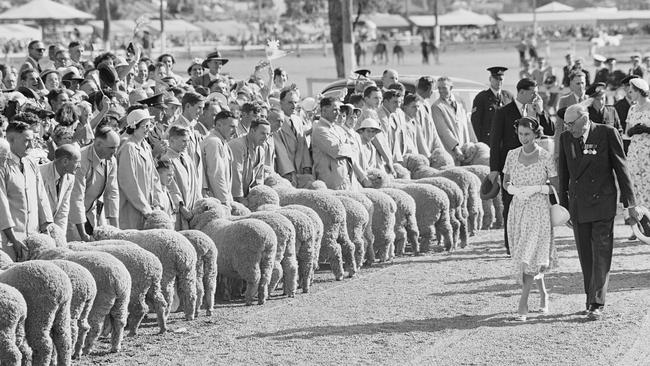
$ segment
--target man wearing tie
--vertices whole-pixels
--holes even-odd
[[[117,132],[110,127],[99,125],[95,132],[95,139],[92,145],[85,147],[81,150],[80,168],[76,170],[74,185],[71,197],[68,228],[67,235],[68,241],[78,240],[89,241],[95,227],[104,224],[103,216],[111,226],[118,227],[119,193],[117,178],[117,162],[114,156],[120,144],[120,138]]]
[[[8,254],[12,260],[24,260],[27,248],[23,242],[28,235],[48,230],[46,229],[53,221],[51,210],[41,175],[36,163],[28,157],[28,151],[32,146],[35,136],[29,125],[23,122],[10,122],[5,135],[10,146],[10,151],[8,155],[0,165],[0,236],[1,250]]]
[[[493,120],[490,135],[490,170],[489,179],[493,182],[497,175],[503,175],[503,169],[508,152],[511,150],[521,146],[514,125],[515,121],[522,117],[529,117],[537,119],[542,127],[544,135],[553,136],[554,129],[550,120],[544,112],[542,99],[538,93],[538,87],[535,81],[531,79],[523,78],[516,84],[517,96],[512,102],[497,110]],[[508,211],[512,196],[504,189],[502,189],[502,197],[504,208],[503,212],[504,220],[504,243],[507,254],[510,254],[508,241],[507,228]]]
[[[176,217],[176,230],[185,230],[189,229],[190,212],[193,208],[195,203],[201,198],[202,185],[198,180],[199,174],[192,160],[188,155],[187,148],[189,144],[191,132],[187,128],[176,126],[172,126],[169,130],[169,147],[166,152],[161,158],[161,160],[170,162],[174,177],[170,191],[174,200],[173,205],[179,208],[180,217]]]
[[[73,190],[75,178],[75,172],[79,169],[81,157],[79,148],[75,145],[69,144],[65,144],[57,148],[54,155],[56,160],[40,166],[40,170],[48,197],[51,209],[53,214],[54,224],[58,225],[63,231],[67,230],[68,220],[68,216],[70,208],[70,198]]]
[[[607,290],[613,250],[613,229],[617,206],[617,184],[620,191],[620,200],[628,211],[634,224],[639,218],[635,208],[635,199],[626,163],[621,136],[614,128],[608,125],[592,123],[586,106],[578,104],[569,107],[565,113],[564,118],[567,129],[560,137],[558,168],[560,204],[568,209],[570,214],[579,258],[583,274],[586,299],[586,312],[589,319],[598,320],[602,318]]]
[[[280,94],[280,106],[284,114],[284,121],[278,133],[282,135],[282,145],[277,147],[285,150],[291,164],[290,166],[279,166],[277,170],[296,174],[311,174],[312,162],[307,137],[311,132],[303,122],[301,117],[295,113],[299,102],[299,97],[296,89],[285,89]]]
[[[472,125],[478,141],[489,145],[490,138],[489,138],[493,118],[496,110],[507,104],[511,103],[514,97],[510,92],[502,89],[504,74],[508,69],[500,66],[495,66],[487,69],[490,73],[489,81],[490,83],[490,88],[479,92],[474,99],[471,118]]]
[[[432,112],[432,117],[438,133],[444,147],[454,158],[458,162],[462,155],[460,148],[466,143],[476,141],[476,137],[473,132],[467,119],[467,114],[465,109],[461,103],[458,103],[452,92],[453,84],[449,77],[443,76],[437,80],[437,85],[440,96],[433,104],[431,108]]]

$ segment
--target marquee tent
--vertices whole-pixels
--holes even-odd
[[[480,14],[468,10],[461,9],[454,11],[438,16],[438,24],[443,27],[448,26],[488,26],[495,25],[496,21],[488,15]],[[416,16],[410,16],[409,20],[417,26],[420,27],[433,27],[435,24],[435,17],[431,15],[418,15]]]

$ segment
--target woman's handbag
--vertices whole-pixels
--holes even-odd
[[[556,204],[551,205],[550,211],[551,221],[553,227],[562,226],[566,224],[570,218],[570,214],[569,214],[568,210],[559,204],[559,197],[555,188],[553,185],[550,185],[556,200]]]

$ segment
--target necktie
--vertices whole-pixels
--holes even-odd
[[[62,179],[62,177],[59,177],[59,179],[57,179],[56,185],[56,189],[57,197],[59,196],[61,187]]]
[[[22,160],[22,159],[23,158],[19,159],[19,164],[20,172],[24,174],[24,164]]]
[[[584,136],[580,136],[578,140],[579,140],[581,154],[584,151],[585,147],[585,145]]]
[[[452,100],[450,100],[450,104],[454,110],[455,111],[457,111],[457,105],[456,101]]]
[[[522,107],[521,115],[522,117],[526,117],[527,115],[527,104],[524,104]]]
[[[181,163],[185,169],[189,172],[188,166],[184,157],[183,154],[180,154],[179,157]]]

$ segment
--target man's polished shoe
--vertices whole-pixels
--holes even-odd
[[[600,307],[595,307],[591,309],[587,315],[588,319],[596,321],[602,319],[604,315],[603,313],[603,309]]]

